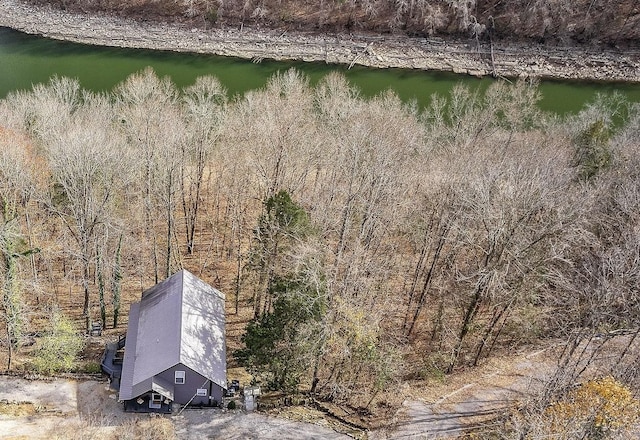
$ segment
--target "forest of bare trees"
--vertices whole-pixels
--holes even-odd
[[[562,118],[539,111],[537,84],[495,82],[483,94],[459,85],[447,96],[434,96],[428,108],[418,109],[389,92],[365,100],[340,74],[330,74],[314,87],[295,69],[273,76],[264,88],[230,99],[216,78],[205,77],[183,90],[148,69],[128,78],[107,95],[82,90],[75,80],[59,78],[0,100],[0,164],[2,315],[5,351],[20,350],[22,337],[56,309],[83,318],[83,326],[100,319],[105,327],[117,326],[139,292],[184,266],[226,292],[228,314],[246,314],[247,334],[228,344],[240,362],[266,382],[283,389],[313,389],[319,396],[368,408],[379,394],[405,380],[477,365],[494,354],[552,340],[568,343],[545,394],[547,403],[568,390],[596,357],[584,345],[595,340],[601,348],[615,335],[630,334],[600,371],[637,390],[640,361],[636,338],[640,324],[640,107],[616,96],[600,97],[577,114]]]

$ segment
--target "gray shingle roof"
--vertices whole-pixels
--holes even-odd
[[[224,295],[186,270],[182,270],[143,293],[141,301],[131,305],[119,397],[120,400],[130,400],[152,389],[172,399],[174,397],[166,395],[171,390],[160,391],[162,387],[153,387],[154,381],[150,378],[178,364],[182,364],[202,375],[222,387],[226,389],[226,364]]]

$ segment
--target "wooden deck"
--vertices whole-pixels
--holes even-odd
[[[124,353],[124,348],[126,340],[126,335],[121,335],[117,342],[108,343],[105,348],[105,351],[102,357],[101,364],[102,371],[110,377],[110,387],[115,390],[119,390],[122,370],[122,365]]]

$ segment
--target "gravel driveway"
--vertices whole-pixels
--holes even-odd
[[[325,439],[329,440],[350,439],[350,437],[336,432],[327,427],[268,416],[258,413],[245,413],[240,411],[226,412],[219,410],[208,410],[190,410],[183,412],[181,416],[174,417],[177,434],[180,439],[191,439],[196,438],[213,439],[217,438],[228,439],[271,439],[275,440],[296,439]]]

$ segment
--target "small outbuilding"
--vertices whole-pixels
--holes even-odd
[[[200,406],[214,406],[221,402],[227,388],[226,365],[224,295],[186,270],[182,270],[143,293],[141,301],[131,305],[124,353],[118,399],[124,403],[125,411],[148,412],[170,412],[174,402],[181,405]]]

